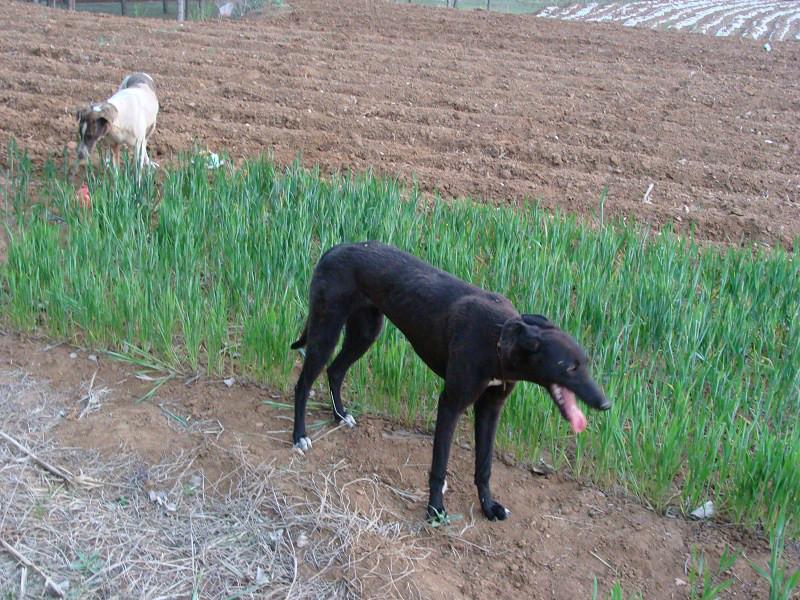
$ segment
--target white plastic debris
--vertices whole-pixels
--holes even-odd
[[[714,514],[714,507],[713,502],[709,500],[689,514],[696,519],[704,519],[711,518]]]
[[[283,529],[278,529],[274,531],[267,534],[270,541],[274,548],[282,540],[284,531]]]
[[[164,491],[159,491],[149,490],[149,497],[150,501],[158,505],[164,509],[169,512],[174,512],[178,509],[175,503],[171,503],[167,501],[167,493]]]
[[[235,382],[235,378],[231,377],[231,378],[224,379],[223,382],[227,387],[231,387],[233,386]]]
[[[217,169],[225,163],[221,160],[218,154],[212,152],[207,155],[206,161],[206,165],[208,169]]]
[[[769,43],[765,43],[762,47],[766,52],[770,52],[771,50],[771,46]]]
[[[203,151],[199,153],[200,160],[202,160],[205,165],[207,169],[212,170],[218,169],[225,164],[225,161],[221,159],[219,155],[216,153],[208,151]],[[193,157],[192,161],[193,165],[195,160]]]

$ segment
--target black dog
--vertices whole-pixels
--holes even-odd
[[[438,403],[427,512],[430,519],[444,515],[443,490],[451,441],[458,418],[473,403],[475,418],[475,480],[482,509],[487,518],[504,520],[509,512],[492,498],[489,483],[495,434],[501,408],[517,381],[527,380],[545,387],[562,414],[576,433],[586,428],[586,419],[576,404],[576,395],[593,409],[606,410],[612,406],[588,373],[586,354],[572,338],[540,315],[520,315],[506,297],[482,290],[393,247],[372,241],[334,246],[318,262],[311,281],[309,314],[302,336],[290,347],[294,349],[307,346],[304,364],[295,389],[295,414],[293,438],[296,447],[306,451],[312,444],[305,431],[305,407],[310,389],[334,350],[343,327],[346,333],[341,351],[327,370],[335,417],[353,427],[355,422],[342,405],[340,391],[347,369],[364,354],[380,333],[385,314],[404,334],[423,361],[446,382]]]

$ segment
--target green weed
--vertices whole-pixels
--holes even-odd
[[[538,386],[520,385],[504,409],[498,442],[530,462],[549,450],[555,463],[603,485],[619,484],[660,510],[674,503],[684,510],[712,498],[720,515],[733,522],[772,528],[782,507],[796,524],[800,513],[800,431],[797,420],[800,385],[800,277],[797,252],[704,247],[666,232],[662,234],[607,221],[590,228],[569,216],[548,213],[531,204],[518,210],[470,202],[422,201],[416,191],[367,173],[323,177],[296,164],[281,171],[267,157],[248,161],[239,168],[208,169],[204,161],[186,157],[156,181],[148,174],[139,186],[131,170],[90,172],[91,211],[76,206],[73,186],[53,165],[34,177],[28,160],[14,148],[4,196],[10,218],[6,261],[0,274],[0,303],[5,322],[23,330],[39,328],[59,338],[115,352],[149,364],[140,367],[157,383],[178,372],[234,373],[289,390],[297,354],[289,350],[306,317],[308,285],[314,264],[325,249],[340,242],[375,239],[395,245],[480,286],[503,293],[522,311],[543,313],[577,338],[593,357],[592,371],[615,406],[609,413],[589,415],[590,431],[575,438]],[[431,423],[440,384],[394,327],[388,326],[371,353],[350,370],[346,392],[350,406],[403,419]],[[29,197],[35,183],[36,202]]]
[[[751,563],[752,568],[769,583],[769,600],[790,600],[793,596],[793,592],[800,584],[800,568],[791,573],[791,569],[787,570],[782,557],[784,548],[784,538],[786,522],[785,511],[780,512],[775,526],[772,530],[770,536],[770,547],[771,551],[770,560],[766,569]]]

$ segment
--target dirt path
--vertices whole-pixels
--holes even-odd
[[[300,153],[307,164],[320,163],[326,170],[374,168],[450,197],[466,195],[499,203],[519,203],[525,198],[539,198],[546,206],[590,217],[598,211],[602,189],[608,187],[605,215],[670,226],[705,239],[789,244],[800,232],[800,44],[776,41],[767,53],[757,41],[625,28],[621,25],[565,22],[534,17],[436,9],[372,0],[297,0],[289,13],[237,22],[177,23],[74,14],[16,2],[1,3],[0,143],[14,136],[40,161],[75,138],[74,110],[81,102],[106,97],[128,71],[146,70],[156,78],[163,106],[153,144],[155,158],[165,162],[196,143],[238,157],[270,151],[284,164]],[[641,201],[652,184],[648,204]]]
[[[688,598],[686,565],[692,549],[705,551],[713,564],[728,545],[745,552],[747,560],[766,561],[766,544],[729,528],[659,516],[620,496],[609,495],[560,475],[542,477],[498,458],[492,480],[497,497],[513,510],[509,521],[492,524],[480,517],[472,481],[471,428],[463,427],[454,446],[447,499],[450,511],[466,517],[450,534],[420,529],[431,446],[430,436],[363,415],[355,430],[336,430],[317,440],[311,453],[302,458],[289,449],[290,414],[263,405],[265,399],[289,400],[276,391],[238,383],[229,387],[221,381],[198,380],[186,385],[182,379],[163,386],[150,401],[134,403],[153,384],[137,379],[129,365],[77,349],[7,334],[0,336],[0,385],[10,385],[15,373],[23,373],[42,388],[33,398],[45,394],[60,404],[50,434],[60,446],[96,449],[111,461],[121,449],[134,453],[144,472],[180,452],[201,446],[192,466],[210,483],[227,474],[232,460],[223,449],[241,446],[248,459],[278,468],[289,464],[310,476],[336,471],[336,480],[354,513],[365,510],[366,504],[383,506],[382,520],[396,520],[414,534],[404,542],[419,556],[410,585],[387,592],[390,597],[414,593],[425,598],[510,598],[523,593],[525,598],[590,598],[593,578],[598,578],[601,590],[608,590],[615,580],[622,582],[627,595],[638,589],[649,599]],[[734,588],[722,597],[762,598],[766,592],[743,557],[733,567]],[[392,562],[383,561],[369,577],[365,595],[369,596],[392,578]],[[98,394],[96,403],[87,411],[85,398],[90,384]],[[128,494],[148,494],[146,480]],[[369,493],[355,480],[376,482]],[[0,482],[0,496],[13,493]],[[329,417],[313,413],[309,423]],[[30,409],[21,398],[17,411]],[[176,425],[176,416],[184,420],[186,428]],[[325,574],[335,577],[336,564]],[[195,423],[215,424],[211,427],[194,427]],[[313,434],[318,439],[330,426]],[[797,561],[791,550],[786,559]],[[98,541],[98,553],[107,551]],[[359,550],[366,556],[370,547]]]

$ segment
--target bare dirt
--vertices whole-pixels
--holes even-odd
[[[765,562],[769,554],[765,542],[730,527],[661,516],[620,495],[608,494],[558,473],[544,477],[497,457],[493,478],[494,493],[513,511],[509,521],[493,524],[480,517],[472,479],[471,428],[464,426],[457,437],[450,466],[446,499],[450,512],[465,515],[448,533],[420,528],[414,538],[414,549],[424,560],[416,561],[412,588],[399,587],[388,596],[400,596],[399,590],[412,590],[423,598],[590,598],[594,576],[602,592],[619,580],[628,594],[638,590],[647,598],[688,598],[687,569],[692,549],[705,552],[714,570],[720,553],[729,546],[743,553],[728,576],[735,584],[722,598],[764,598],[766,590],[746,561]],[[396,518],[414,528],[422,524],[431,436],[416,430],[407,430],[380,419],[363,416],[354,430],[317,430],[313,450],[303,458],[290,448],[291,413],[263,405],[265,399],[289,400],[282,392],[239,381],[230,387],[222,381],[176,379],[162,387],[151,400],[135,403],[154,384],[136,378],[132,366],[88,351],[8,333],[0,336],[0,371],[23,372],[66,400],[51,434],[60,446],[96,449],[111,460],[118,452],[134,453],[144,465],[153,465],[210,440],[193,464],[211,482],[229,473],[232,459],[224,449],[241,446],[251,461],[279,466],[291,463],[308,473],[327,472],[336,465],[337,483],[357,513],[365,503],[377,502],[388,509],[384,518]],[[364,591],[368,597],[393,576],[390,565],[383,564]],[[107,389],[92,410],[86,411],[85,395],[90,384],[96,390]],[[220,423],[206,434],[193,427],[176,427],[174,415],[189,423]],[[368,497],[357,481],[378,481],[377,498]],[[785,556],[791,565],[800,560],[793,548]],[[327,413],[312,414],[311,421],[329,418]],[[131,493],[147,494],[145,486]]]
[[[448,197],[468,196],[501,205],[536,198],[545,206],[590,217],[599,212],[601,192],[608,187],[604,216],[631,219],[658,227],[668,225],[706,240],[791,245],[800,228],[800,43],[774,41],[769,53],[755,40],[625,28],[618,24],[565,22],[534,17],[429,8],[374,0],[295,0],[288,11],[236,21],[190,23],[75,14],[15,1],[1,5],[0,143],[14,136],[38,162],[75,143],[74,109],[82,103],[107,97],[126,73],[142,69],[154,75],[163,105],[152,147],[154,159],[167,162],[196,143],[215,151],[227,151],[237,158],[270,151],[283,164],[301,154],[305,164],[320,164],[325,171],[372,168]],[[642,201],[651,183],[650,204]]]

